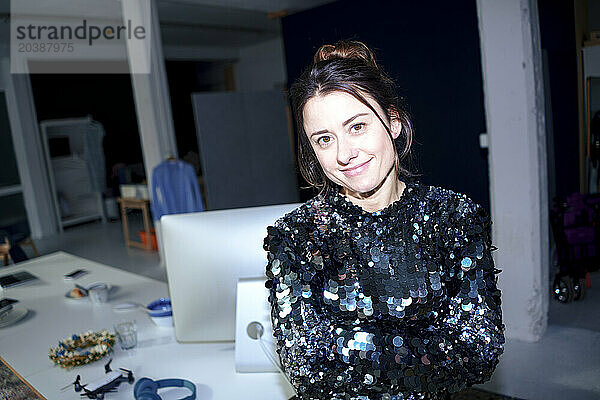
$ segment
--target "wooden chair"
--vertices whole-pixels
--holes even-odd
[[[4,237],[4,242],[0,244],[0,257],[2,257],[4,261],[4,267],[9,265],[10,256],[9,252],[10,248],[10,244],[8,238]],[[31,246],[33,252],[35,257],[39,257],[39,253],[35,244],[31,237],[29,237],[17,244],[22,247],[26,245]]]
[[[0,226],[0,255],[4,260],[4,266],[7,266],[11,257],[10,253],[11,245],[16,243],[21,248],[26,245],[31,246],[35,257],[39,257],[38,251],[31,237],[29,225],[26,218],[23,218],[11,221],[8,225]],[[12,251],[14,257],[27,258],[27,255],[22,251]]]
[[[19,245],[22,247],[26,245],[29,246],[31,246],[32,250],[33,253],[35,257],[39,257],[40,255],[34,242],[31,237],[27,237],[27,238],[20,242]]]
[[[0,243],[0,257],[2,257],[4,261],[4,266],[7,266],[9,261],[9,253],[10,245],[7,238],[4,238],[4,242]]]

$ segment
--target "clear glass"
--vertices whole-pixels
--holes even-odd
[[[115,332],[117,336],[118,341],[120,345],[121,349],[126,350],[131,349],[137,346],[137,330],[135,321],[124,321],[118,323],[114,325]]]
[[[108,302],[108,285],[101,283],[103,284],[97,284],[92,286],[88,288],[88,293],[91,300],[93,304],[100,304]]]

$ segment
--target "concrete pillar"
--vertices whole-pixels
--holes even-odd
[[[148,40],[126,41],[133,89],[145,168],[149,191],[151,193],[152,172],[154,167],[166,159],[168,155],[177,156],[177,149],[172,117],[170,99],[163,55],[159,21],[156,4],[153,0],[122,1],[123,17],[125,23],[130,18],[134,25],[141,25],[146,27]],[[159,245],[159,251],[163,260],[162,241],[159,224],[155,224]]]
[[[499,286],[502,290],[503,310],[507,337],[528,341],[538,341],[546,330],[549,295],[549,227],[543,81],[537,5],[536,0],[477,0],[487,125],[489,136],[489,152],[491,207],[493,223],[493,242],[500,249],[494,254],[497,267],[503,271],[499,276]]]

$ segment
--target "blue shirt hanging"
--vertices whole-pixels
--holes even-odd
[[[190,164],[180,160],[166,160],[155,167],[153,171],[152,182],[152,200],[151,207],[154,220],[160,220],[162,215],[186,213],[204,211],[204,206],[197,179],[194,169]]]

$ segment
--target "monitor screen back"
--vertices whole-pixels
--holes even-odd
[[[202,342],[231,341],[235,340],[235,320],[236,286],[239,278],[266,278],[265,274],[267,259],[263,244],[264,239],[267,235],[267,226],[272,224],[280,217],[298,207],[299,203],[202,212],[186,214],[166,215],[161,218],[161,226],[170,296],[172,303],[176,337],[179,342]]]

